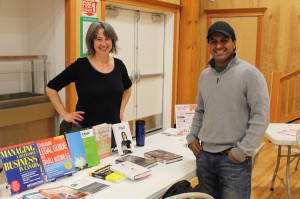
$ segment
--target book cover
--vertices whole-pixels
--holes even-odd
[[[135,180],[147,177],[151,175],[151,170],[150,170],[146,168],[128,161],[126,161],[112,166],[111,168],[112,170],[120,173],[124,175],[128,178],[132,180]]]
[[[151,159],[138,156],[132,155],[125,155],[127,156],[122,156],[122,157],[115,160],[116,163],[120,163],[122,162],[129,161],[131,162],[147,168],[150,168],[158,164],[157,163],[155,160]]]
[[[60,135],[62,136],[58,136],[41,140],[36,140],[37,147],[40,157],[44,172],[47,181],[53,181],[60,177],[67,175],[71,175],[72,173],[76,172],[75,166],[73,161],[66,141],[64,135]]]
[[[88,197],[89,193],[85,192],[82,192],[68,187],[64,185],[61,185],[61,186],[50,188],[45,188],[39,189],[39,192],[53,199],[84,199]]]
[[[164,150],[158,149],[150,151],[144,153],[144,155],[145,157],[153,159],[159,162],[165,163],[166,164],[182,160],[182,158],[183,156],[173,153]]]
[[[75,167],[77,171],[84,169],[88,167],[88,164],[84,148],[83,142],[80,131],[75,131],[77,132],[70,132],[65,134],[65,135],[68,145]]]
[[[0,149],[0,155],[2,163],[3,169],[10,192],[12,194],[18,193],[42,184],[44,183],[44,181],[38,154],[36,149],[37,147],[33,140],[32,142],[28,142],[16,145],[5,147]]]
[[[111,141],[112,137],[111,132],[112,134],[111,128],[111,124],[108,124],[104,123],[106,124],[101,124],[94,126],[93,125],[93,130],[97,146],[98,154],[100,159],[102,159],[104,158],[112,155],[111,148]]]
[[[85,129],[80,131],[82,139],[85,152],[88,164],[88,167],[92,167],[97,165],[101,163],[100,162],[99,155],[98,155],[96,143],[95,138],[93,133],[93,129],[89,128],[91,129]]]
[[[38,192],[31,192],[33,193],[24,194],[22,198],[25,199],[51,199],[45,195]]]
[[[90,172],[89,171],[89,176],[91,176],[105,180],[110,182],[119,183],[123,181],[126,177],[125,175],[119,173],[112,170],[111,169],[111,165],[106,164],[106,165],[100,167],[95,169]]]
[[[113,124],[112,127],[113,132],[116,142],[119,155],[123,155],[126,154],[131,153],[135,150],[134,149],[131,132],[130,129],[129,124],[128,122],[125,122],[121,123]]]
[[[84,178],[80,179],[65,185],[67,186],[78,191],[84,192],[88,192],[90,194],[94,194],[104,189],[109,187],[111,185],[107,185],[99,182],[100,181],[95,181]]]

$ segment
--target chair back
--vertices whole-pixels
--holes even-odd
[[[165,198],[168,199],[188,199],[186,198],[191,199],[214,199],[213,197],[208,194],[199,192],[187,192],[189,193],[184,193],[176,195],[169,197]]]
[[[297,144],[300,149],[300,127],[297,131],[296,136]]]

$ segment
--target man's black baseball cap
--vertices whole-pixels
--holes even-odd
[[[227,22],[222,21],[218,21],[213,24],[212,24],[208,30],[207,36],[206,39],[209,40],[209,38],[213,33],[218,32],[222,33],[226,36],[232,39],[232,41],[234,41],[236,40],[235,35],[235,33],[233,29]]]

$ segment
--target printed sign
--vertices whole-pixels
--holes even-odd
[[[89,1],[85,0],[83,0],[82,3],[82,16],[96,17],[96,2]]]

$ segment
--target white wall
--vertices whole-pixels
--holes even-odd
[[[64,23],[65,15],[65,0],[53,0],[49,1],[31,0],[0,0],[0,56],[15,55],[47,55],[48,80],[50,79],[63,70],[65,66],[65,21]],[[30,75],[23,73],[24,74],[11,73],[24,68],[29,71],[30,63],[26,62],[0,62],[0,94],[29,91],[31,88],[30,79]],[[37,72],[36,75],[36,91],[40,93],[44,91],[43,74],[42,72]],[[35,70],[40,70],[41,63],[37,61]],[[64,101],[65,98],[64,91],[60,93]]]

